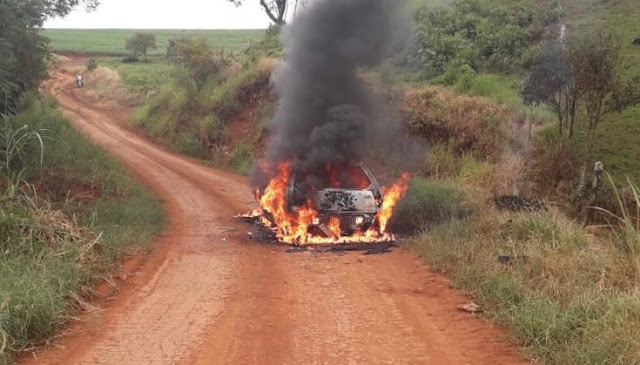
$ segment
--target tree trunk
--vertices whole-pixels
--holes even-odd
[[[263,8],[268,16],[272,21],[278,25],[282,25],[286,22],[284,18],[286,13],[287,0],[275,0],[276,2],[277,14],[274,14],[269,6],[266,2],[266,0],[260,0],[260,3]]]
[[[578,188],[580,193],[584,193],[586,188],[586,181],[588,168],[591,157],[592,150],[595,137],[595,131],[597,124],[597,119],[590,115],[586,139],[584,152],[580,175],[579,186]]]
[[[563,129],[564,119],[566,118],[559,118],[558,123],[558,128],[559,136],[562,137],[563,137]]]
[[[574,132],[574,125],[575,113],[573,112],[569,114],[567,118],[568,128],[568,138],[571,139],[573,138]]]

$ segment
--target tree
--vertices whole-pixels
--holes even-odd
[[[98,0],[49,0],[35,1],[13,0],[0,0],[0,114],[15,113],[21,96],[25,91],[36,88],[47,75],[46,64],[46,58],[49,52],[47,39],[40,35],[39,30],[46,18],[67,15],[73,8],[81,4],[86,5],[90,10],[98,5]]]
[[[179,69],[184,71],[189,75],[189,79],[195,83],[196,90],[200,90],[205,85],[208,80],[219,75],[224,66],[224,62],[223,58],[216,55],[213,47],[208,38],[201,36],[188,36],[169,40],[169,44],[167,48],[167,58],[168,62],[174,65]]]
[[[150,33],[146,33],[138,32],[131,37],[127,40],[125,48],[133,53],[134,57],[144,56],[145,60],[147,59],[147,53],[148,49],[153,49],[157,48],[156,43],[156,36]]]
[[[259,0],[260,4],[269,18],[275,23],[279,25],[282,25],[286,23],[286,14],[288,9],[288,5],[291,3],[289,0]],[[227,0],[237,6],[241,6],[246,0]],[[296,5],[298,1],[295,1]]]
[[[536,59],[525,82],[522,93],[525,104],[547,105],[558,119],[558,131],[561,137],[567,129],[567,136],[570,140],[573,136],[575,116],[582,96],[582,90],[577,87],[573,73],[567,62],[563,44],[558,41],[551,41],[544,44],[541,52]]]
[[[584,94],[584,103],[587,116],[587,132],[580,178],[579,192],[585,188],[587,168],[591,158],[592,151],[596,136],[596,130],[603,117],[609,114],[621,112],[628,108],[640,103],[640,76],[630,78],[626,77],[628,70],[628,63],[620,39],[606,29],[591,30],[570,40],[567,50],[567,61],[575,80],[576,86]]]
[[[43,10],[43,14],[47,17],[60,16],[65,16],[69,14],[73,9],[81,4],[84,4],[87,11],[91,11],[97,8],[99,4],[99,0],[43,0],[42,3]]]

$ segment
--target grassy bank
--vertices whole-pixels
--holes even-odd
[[[238,58],[225,57],[204,37],[191,37],[179,39],[178,51],[169,67],[169,78],[158,88],[157,92],[140,107],[132,119],[136,126],[162,143],[183,154],[209,161],[212,165],[245,174],[250,171],[255,157],[259,155],[264,144],[265,126],[274,111],[275,103],[271,89],[270,76],[276,61],[266,56],[278,50],[278,32],[272,33]]]
[[[524,346],[524,353],[528,358],[547,364],[634,364],[640,362],[640,270],[640,233],[635,221],[627,220],[629,225],[618,231],[601,230],[597,235],[587,234],[582,226],[554,211],[518,213],[499,211],[487,203],[486,196],[471,186],[463,183],[458,179],[436,182],[421,186],[423,191],[413,197],[412,206],[432,207],[423,227],[432,226],[429,230],[409,240],[408,245],[423,257],[433,269],[451,277],[456,287],[473,295],[485,309],[484,316],[506,326],[516,341]],[[460,211],[470,207],[473,214],[461,216]],[[465,195],[459,195],[460,186],[464,186]],[[434,226],[432,222],[445,222]]]
[[[42,138],[42,146],[35,134],[30,134],[19,147],[22,152],[0,171],[0,334],[6,335],[6,347],[0,357],[0,364],[8,364],[16,352],[43,343],[62,327],[69,316],[83,307],[84,299],[91,294],[91,284],[115,267],[119,258],[140,249],[144,249],[161,228],[163,217],[159,201],[129,177],[120,165],[104,151],[89,143],[56,111],[53,100],[40,100],[31,96],[20,115],[5,118],[0,127],[4,136],[8,132],[20,137],[36,131]],[[7,151],[7,138],[0,142],[0,151]],[[0,335],[0,349],[4,338]]]
[[[56,52],[62,52],[99,55],[124,55],[128,53],[125,49],[126,40],[141,30],[121,29],[46,29],[42,31],[42,35],[50,39],[52,49]],[[186,35],[201,35],[206,37],[218,48],[223,48],[229,51],[239,51],[252,42],[258,41],[264,33],[264,30],[143,30],[156,35],[157,48],[149,51],[149,55],[165,55],[169,39]]]

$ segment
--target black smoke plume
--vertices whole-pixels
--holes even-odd
[[[394,29],[403,0],[316,0],[285,30],[283,35],[286,51],[285,61],[274,70],[273,79],[279,99],[277,111],[270,125],[270,141],[265,158],[272,167],[284,161],[290,162],[293,170],[313,175],[321,175],[328,165],[340,165],[360,162],[376,135],[380,135],[380,120],[383,109],[380,104],[380,98],[376,98],[358,75],[359,69],[376,65],[388,55],[394,38]],[[253,181],[257,186],[264,186],[269,177],[257,169]]]

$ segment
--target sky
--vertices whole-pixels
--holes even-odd
[[[50,19],[44,23],[44,28],[113,28],[136,29],[259,29],[266,28],[269,24],[269,19],[260,6],[258,0],[249,0],[241,7],[237,7],[225,0],[102,0],[97,10],[89,13],[81,6],[66,17]]]

